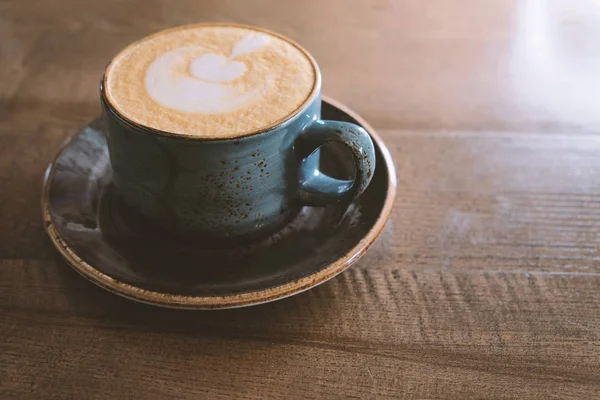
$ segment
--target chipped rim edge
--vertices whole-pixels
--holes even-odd
[[[326,102],[352,117],[368,132],[379,148],[383,157],[388,174],[387,191],[384,204],[374,225],[360,242],[342,257],[315,273],[281,285],[261,290],[222,296],[192,296],[158,292],[145,289],[120,281],[107,275],[85,262],[65,242],[56,228],[50,214],[48,196],[56,162],[64,150],[78,135],[74,135],[65,142],[47,168],[44,175],[42,199],[42,215],[45,229],[54,245],[72,268],[93,283],[117,295],[142,303],[169,308],[206,310],[238,308],[262,304],[278,300],[304,292],[333,278],[354,264],[361,258],[380,235],[391,213],[397,186],[395,167],[390,153],[379,135],[365,120],[352,110],[327,96],[323,96],[321,101]]]

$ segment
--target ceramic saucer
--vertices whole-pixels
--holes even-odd
[[[43,217],[47,232],[58,250],[75,270],[96,284],[112,292],[137,301],[168,307],[199,309],[233,308],[269,302],[299,293],[326,281],[348,268],[362,256],[380,234],[390,214],[396,190],[395,170],[389,153],[381,139],[363,119],[333,100],[323,98],[321,118],[353,122],[362,125],[370,134],[374,142],[377,156],[375,175],[368,189],[351,204],[342,204],[319,208],[306,207],[282,230],[262,241],[231,249],[206,249],[192,243],[182,243],[171,238],[160,236],[123,209],[112,194],[111,174],[103,123],[99,120],[90,123],[66,143],[46,171],[42,201]],[[323,167],[324,171],[339,178],[347,178],[349,168],[336,169],[332,166],[351,166],[344,149],[334,146],[325,146],[320,159],[334,161]]]

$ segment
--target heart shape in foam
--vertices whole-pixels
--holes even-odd
[[[241,62],[231,60],[224,56],[212,53],[207,53],[193,60],[190,65],[190,72],[196,77],[200,79],[215,82],[229,82],[243,75],[246,70],[245,64]]]

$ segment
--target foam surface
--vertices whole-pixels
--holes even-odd
[[[194,25],[163,31],[130,45],[115,57],[107,69],[105,80],[105,93],[108,101],[121,115],[134,122],[167,132],[213,138],[242,136],[281,121],[298,109],[311,94],[317,77],[312,61],[300,48],[280,37],[247,27],[220,25]]]

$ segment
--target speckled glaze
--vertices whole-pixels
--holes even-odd
[[[303,205],[322,206],[339,202],[350,202],[364,191],[372,178],[376,160],[371,139],[362,127],[349,122],[321,120],[320,76],[310,98],[299,110],[277,126],[242,137],[227,139],[207,139],[200,136],[183,136],[155,130],[132,123],[116,112],[107,101],[101,84],[102,105],[108,130],[108,144],[116,194],[130,210],[166,232],[188,238],[202,239],[202,244],[223,243],[264,236],[277,230],[294,216]],[[330,178],[319,171],[319,146],[332,141],[345,145],[353,156],[356,174],[354,180],[341,180]]]
[[[359,260],[382,231],[391,211],[396,189],[396,178],[392,160],[384,144],[366,122],[342,107],[328,100],[323,102],[323,118],[358,123],[368,131],[374,142],[377,163],[371,183],[361,196],[348,203],[340,202],[323,207],[304,207],[277,232],[263,239],[232,248],[200,248],[195,242],[185,243],[148,226],[146,221],[128,212],[115,194],[104,123],[100,120],[91,123],[74,136],[58,154],[46,172],[42,202],[42,208],[45,227],[54,245],[74,269],[93,282],[114,293],[139,301],[162,306],[193,309],[211,309],[247,306],[275,300],[299,293],[328,280]],[[322,170],[343,180],[352,175],[353,162],[342,149],[326,145],[321,151]]]

